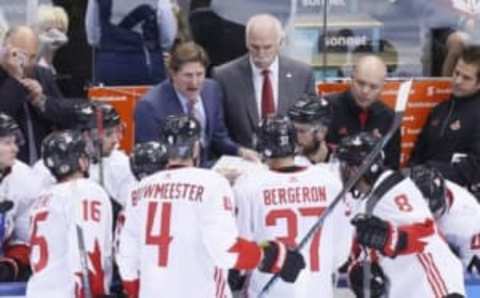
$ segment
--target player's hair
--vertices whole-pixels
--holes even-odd
[[[205,50],[199,45],[195,43],[190,41],[190,42],[181,43],[172,49],[170,59],[168,65],[170,71],[176,72],[180,70],[185,64],[194,62],[198,62],[206,68],[207,68],[210,62],[207,54]]]

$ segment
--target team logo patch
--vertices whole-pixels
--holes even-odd
[[[454,122],[450,124],[450,128],[452,131],[456,131],[460,129],[461,128],[461,124],[460,120],[458,120],[454,121]]]

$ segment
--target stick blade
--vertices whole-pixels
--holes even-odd
[[[402,83],[399,88],[397,95],[395,108],[395,112],[401,112],[405,111],[407,104],[409,96],[413,81],[412,79]]]

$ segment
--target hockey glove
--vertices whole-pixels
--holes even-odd
[[[388,282],[386,277],[382,269],[377,262],[373,262],[375,263],[370,263],[371,272],[370,281],[370,292],[371,298],[379,298],[384,296],[387,292],[387,286]],[[364,267],[367,262],[356,262],[350,269],[348,273],[348,279],[349,285],[351,289],[354,293],[357,298],[364,298],[365,289],[364,286]]]
[[[232,291],[240,291],[243,287],[246,280],[246,275],[242,274],[239,270],[234,269],[230,269],[228,272],[228,283]]]
[[[2,257],[0,260],[0,282],[11,282],[16,281],[19,271],[18,265],[17,264],[14,259]]]
[[[359,214],[350,222],[356,227],[356,238],[359,244],[380,251],[384,256],[395,257],[398,253],[401,250],[406,247],[407,234],[398,230],[387,222],[375,216],[371,215]]]
[[[292,283],[296,280],[301,270],[305,268],[305,262],[303,256],[297,251],[289,250],[284,244],[279,241],[270,241],[261,246],[263,253],[263,257],[258,268],[260,271],[270,273],[279,273],[282,280]]]

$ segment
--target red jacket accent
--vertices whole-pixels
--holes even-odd
[[[123,288],[126,293],[128,297],[129,298],[138,298],[139,292],[139,288],[140,282],[139,284],[139,279],[136,279],[132,281],[123,281]]]
[[[13,245],[7,245],[5,248],[4,256],[8,258],[10,258],[15,259],[15,260],[23,265],[29,266],[29,258],[30,250],[28,246],[27,245],[19,244],[15,244]]]
[[[407,244],[406,248],[398,252],[399,255],[403,255],[423,252],[425,247],[427,243],[422,239],[429,237],[435,233],[435,226],[433,220],[427,219],[422,223],[418,223],[410,225],[404,226],[399,227],[399,233],[405,232],[407,235]]]

